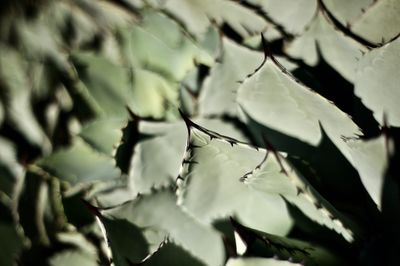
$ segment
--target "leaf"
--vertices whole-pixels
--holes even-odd
[[[235,230],[235,235],[236,245],[239,246],[241,241],[245,248],[245,253],[246,257],[254,255],[253,253],[262,252],[266,257],[273,256],[294,263],[301,263],[301,265],[346,265],[344,257],[340,257],[336,254],[318,244],[280,236],[278,236],[246,227],[232,219],[230,220]]]
[[[91,146],[98,151],[106,155],[111,156],[115,151],[118,144],[122,137],[122,128],[127,122],[121,119],[115,118],[108,118],[106,119],[98,119],[86,124],[82,129],[79,135],[83,139]]]
[[[353,138],[361,134],[356,124],[344,113],[333,104],[297,81],[283,68],[279,64],[273,57],[267,59],[261,68],[253,75],[243,82],[238,91],[237,100],[240,107],[253,119],[261,124],[312,145],[316,147],[321,140],[322,136],[320,125],[321,124],[329,137],[332,141],[346,157],[351,159],[344,142],[342,138]]]
[[[346,79],[351,82],[354,82],[355,71],[358,59],[360,59],[363,52],[367,51],[366,47],[365,47],[336,29],[331,22],[327,20],[326,16],[320,11],[314,18],[304,33],[295,39],[289,45],[286,52],[291,56],[304,60],[309,65],[314,66],[319,62],[318,53],[320,52],[323,58],[337,71]]]
[[[162,245],[159,249],[148,258],[144,262],[136,264],[132,264],[132,266],[137,265],[152,266],[152,265],[156,266],[161,265],[173,266],[178,265],[186,265],[201,266],[206,265],[199,260],[193,257],[181,247],[171,242],[167,242]]]
[[[2,93],[6,99],[7,104],[5,106],[5,114],[14,128],[18,130],[29,143],[40,147],[45,153],[49,151],[51,146],[48,139],[44,133],[32,111],[31,100],[30,82],[27,76],[27,72],[29,65],[28,63],[16,50],[0,45],[0,75],[2,82],[2,86],[4,90]]]
[[[260,65],[263,60],[263,54],[245,47],[237,44],[229,39],[224,37],[222,40],[222,51],[221,62],[214,65],[211,69],[210,75],[205,79],[200,93],[199,102],[199,111],[201,115],[206,116],[219,115],[226,114],[230,116],[237,116],[237,108],[236,95],[241,82]],[[279,57],[281,60],[283,65],[291,71],[297,67],[295,64],[283,58]],[[257,36],[257,40],[261,41],[261,37]]]
[[[105,217],[101,217],[101,221],[104,225],[106,231],[108,242],[112,252],[112,259],[116,266],[128,265],[127,260],[134,262],[138,262],[144,260],[149,253],[149,249],[148,244],[140,228],[139,228],[125,219],[110,219]]]
[[[60,178],[68,181],[74,184],[81,182],[87,182],[97,180],[104,180],[116,178],[120,175],[120,171],[116,168],[115,163],[111,157],[98,153],[77,137],[74,142],[69,148],[61,149],[48,156],[44,157],[37,161],[37,165],[54,175]]]
[[[264,230],[269,230],[275,233],[285,235],[291,227],[291,222],[285,205],[279,195],[270,195],[266,197],[244,185],[239,179],[258,164],[264,156],[263,152],[251,147],[238,143],[233,139],[219,139],[218,135],[209,135],[190,126],[190,133],[182,170],[178,179],[178,201],[184,210],[204,223],[209,223],[218,219],[234,215],[248,225]]]
[[[287,261],[265,258],[253,258],[249,257],[251,258],[233,258],[229,259],[226,265],[227,266],[294,266],[298,265],[299,266],[303,264],[294,263]]]
[[[216,1],[210,0],[196,0],[192,1],[178,0],[157,1],[153,0],[149,1],[152,5],[163,9],[167,12],[172,14],[185,25],[188,30],[197,37],[201,37],[206,32],[208,27],[215,21],[219,25],[226,23],[240,35],[244,37],[254,34],[260,33],[269,23],[265,21],[262,17],[249,10],[238,3],[227,0],[220,0]]]
[[[271,149],[265,157],[265,151],[261,150],[209,131],[189,121],[190,133],[184,164],[178,182],[180,182],[178,190],[179,202],[186,211],[206,222],[214,218],[226,215],[230,215],[235,211],[239,212],[247,192],[252,194],[262,192],[261,195],[266,195],[269,200],[273,197],[282,197],[294,204],[311,219],[341,234],[349,242],[353,242],[353,232],[340,220],[344,217],[314,190],[305,178],[299,175],[295,169],[282,156]],[[266,204],[263,208],[259,207],[257,209],[264,209],[268,216],[268,209],[273,207]],[[278,220],[282,223],[285,213],[281,212],[281,216]],[[248,209],[256,206],[247,206]],[[206,193],[209,197],[203,197]]]
[[[400,108],[397,100],[400,96],[400,90],[397,88],[400,81],[397,68],[400,63],[400,38],[397,38],[396,40],[382,47],[372,50],[364,55],[358,63],[355,79],[355,93],[367,107],[373,111],[375,119],[382,125],[384,124],[384,115],[386,115],[388,125],[400,126]]]
[[[374,1],[372,0],[355,0],[351,1],[343,0],[323,0],[323,2],[329,11],[333,14],[336,19],[344,25],[349,25],[363,15]]]
[[[384,174],[387,167],[386,148],[384,135],[376,138],[363,141],[354,141],[348,142],[348,144],[352,159],[352,163],[358,171],[363,184],[376,204],[381,209],[382,192],[384,181]]]
[[[151,236],[155,234],[158,235],[157,240],[161,236],[167,236],[175,243],[203,262],[207,265],[222,265],[224,258],[223,245],[222,240],[216,231],[209,226],[201,224],[181,210],[176,204],[176,198],[170,191],[158,191],[151,195],[141,196],[134,200],[117,207],[100,211],[103,216],[110,219],[125,219],[129,222],[140,228],[148,241]]]
[[[195,68],[195,64],[200,63],[207,65],[211,65],[214,60],[206,51],[202,49],[184,33],[177,23],[162,13],[150,12],[145,11],[140,24],[131,26],[127,30],[124,34],[126,40],[123,46],[127,58],[132,65],[152,71],[161,74],[164,78],[176,81],[182,80],[189,71]]]
[[[60,266],[75,265],[90,266],[94,266],[98,265],[96,259],[89,255],[80,251],[62,251],[64,252],[57,253],[52,257],[51,257],[49,261],[49,265],[54,266]]]
[[[221,62],[212,67],[210,74],[204,81],[200,95],[199,102],[199,110],[202,115],[228,114],[232,116],[236,115],[236,93],[239,86],[239,81],[244,79],[248,74],[255,70],[262,60],[262,53],[257,52],[241,46],[226,38],[222,38],[222,42],[223,52]]]
[[[125,67],[119,66],[112,63],[104,57],[93,55],[86,53],[75,53],[72,58],[77,66],[79,77],[85,85],[91,98],[96,102],[98,106],[102,111],[104,116],[109,117],[119,116],[120,118],[127,117],[126,106],[130,106],[134,98],[133,88],[132,90],[131,70]]]
[[[177,116],[178,98],[178,86],[176,83],[169,81],[158,74],[154,72],[143,69],[135,69],[132,71],[133,79],[133,95],[129,105],[130,109],[137,114],[144,117],[164,118],[168,119],[170,114],[171,115]]]
[[[134,193],[149,193],[152,188],[158,188],[168,186],[175,180],[178,175],[186,145],[185,139],[186,135],[186,128],[183,121],[171,123],[159,122],[148,122],[144,121],[139,123],[139,131],[146,137],[135,146],[129,172],[129,177],[130,187]],[[217,119],[198,119],[199,123],[206,125],[214,129],[217,129],[223,132],[228,132],[237,137],[243,139],[244,137],[239,131],[229,124]]]
[[[398,15],[400,11],[400,2],[396,0],[386,0],[382,1],[374,1],[357,20],[356,20],[350,24],[350,28],[353,32],[374,43],[378,44],[387,42],[391,40],[400,34],[400,30],[398,25],[400,24],[400,19]]]
[[[289,33],[297,35],[302,33],[306,27],[313,17],[317,9],[317,0],[303,0],[299,1],[281,0],[251,0],[247,1],[255,5],[260,6],[262,10],[266,13],[268,17],[281,26]]]

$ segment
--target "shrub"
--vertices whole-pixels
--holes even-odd
[[[395,0],[361,1],[304,0],[300,1],[251,0],[243,1],[217,0],[113,1],[64,0],[60,1],[23,1],[2,3],[0,54],[0,237],[0,265],[226,265],[230,266],[287,265],[395,265],[399,262],[400,187],[399,172],[400,78],[397,71],[400,61],[399,17],[400,2]]]

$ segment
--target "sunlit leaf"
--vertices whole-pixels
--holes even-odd
[[[357,20],[353,21],[350,25],[350,29],[357,34],[370,41],[377,44],[381,43],[385,43],[392,39],[400,34],[400,30],[399,26],[400,22],[400,18],[398,15],[400,11],[400,2],[396,0],[387,0],[383,1],[375,1],[365,10],[363,14],[359,16]]]
[[[251,117],[258,122],[273,129],[315,146],[320,142],[322,136],[320,125],[321,124],[330,138],[344,155],[349,158],[346,146],[342,137],[349,138],[356,137],[360,132],[356,124],[344,113],[333,104],[297,81],[278,65],[276,61],[272,58],[268,58],[263,66],[253,75],[244,81],[238,91],[237,100],[241,108]]]
[[[283,197],[288,201],[294,204],[311,219],[334,230],[343,235],[345,239],[351,242],[353,238],[353,232],[344,226],[340,220],[343,216],[338,212],[312,188],[308,181],[298,174],[294,168],[280,155],[273,156],[273,151],[269,151],[269,156],[265,157],[266,151],[254,148],[206,130],[192,124],[189,142],[181,175],[178,192],[180,204],[190,213],[206,222],[218,217],[238,212],[244,208],[251,208],[256,206],[250,206],[242,207],[248,195],[261,192],[268,196],[265,205],[262,209],[266,210],[266,215],[268,215],[267,209],[277,207],[277,205],[268,206],[268,201],[273,197]],[[284,212],[281,217],[275,217],[281,225],[284,220]],[[244,179],[244,184],[240,181]],[[203,197],[207,193],[208,197]],[[268,221],[273,224],[273,220]]]
[[[289,262],[290,261],[276,260],[278,259],[260,258],[235,258],[233,259],[229,259],[226,265],[227,266],[292,266],[301,265],[301,264]]]
[[[397,100],[400,96],[400,92],[399,88],[400,78],[398,74],[398,67],[400,63],[400,38],[397,38],[396,40],[382,47],[372,50],[364,55],[357,65],[357,70],[355,78],[355,94],[360,97],[363,103],[374,112],[374,118],[383,126],[385,114],[389,124],[395,126],[400,126],[400,108]]]
[[[102,215],[109,219],[125,219],[129,222],[142,229],[142,231],[147,241],[151,240],[153,235],[158,235],[157,240],[160,236],[168,236],[175,243],[187,251],[196,258],[208,265],[221,265],[224,259],[222,240],[216,231],[209,226],[201,224],[180,209],[176,204],[176,198],[170,191],[160,191],[147,196],[141,196],[134,200],[117,207],[101,211]],[[159,211],[153,211],[156,207]]]
[[[265,13],[275,22],[280,25],[288,32],[294,34],[298,34],[302,33],[314,15],[317,9],[317,0],[302,0],[298,1],[284,0],[250,0],[249,2],[255,5],[260,6]]]
[[[192,0],[194,1],[176,0],[159,1],[151,0],[151,4],[160,8],[162,8],[171,13],[184,23],[188,30],[196,36],[200,36],[204,34],[211,23],[214,21],[219,24],[226,22],[232,28],[242,36],[248,36],[252,34],[260,33],[269,23],[265,21],[262,17],[254,13],[250,10],[242,6],[238,3],[227,0],[220,0],[216,1],[212,0]]]
[[[354,167],[358,170],[362,182],[365,187],[379,208],[381,207],[382,192],[383,188],[384,178],[384,173],[386,169],[387,165],[386,151],[385,140],[384,136],[380,136],[380,137],[364,141],[353,141],[348,143]]]
[[[77,138],[71,146],[67,148],[58,150],[54,153],[39,160],[37,164],[51,173],[56,176],[73,183],[86,182],[98,180],[104,180],[116,178],[120,175],[120,171],[116,167],[113,159],[96,151],[81,140]]]
[[[288,54],[294,57],[303,59],[306,63],[312,66],[316,65],[318,62],[318,52],[320,52],[323,58],[337,71],[345,78],[350,81],[354,81],[355,72],[357,61],[361,58],[362,54],[367,48],[360,44],[351,38],[336,30],[332,23],[327,20],[327,18],[320,11],[317,16],[313,19],[308,27],[303,34],[298,37],[291,43],[289,45],[287,49]]]

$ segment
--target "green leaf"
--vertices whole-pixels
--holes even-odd
[[[387,123],[396,127],[400,126],[400,108],[397,100],[400,96],[400,91],[397,86],[400,82],[400,78],[398,74],[398,67],[400,63],[400,38],[397,38],[396,40],[382,47],[372,50],[364,55],[358,64],[355,79],[355,94],[359,97],[365,105],[373,111],[374,117],[382,126],[384,123],[384,115],[386,115]]]
[[[138,265],[151,266],[155,266],[164,265],[169,266],[182,265],[201,266],[206,265],[197,259],[192,256],[181,247],[171,242],[166,241],[168,243],[164,243],[158,250],[142,263]],[[132,264],[135,265],[137,264]]]
[[[371,4],[373,4],[374,0],[355,0],[351,1],[343,0],[323,0],[323,2],[327,8],[341,24],[345,25],[349,25],[356,20],[365,13]]]
[[[233,259],[229,259],[226,265],[227,266],[294,266],[298,265],[299,266],[303,264],[294,263],[287,261],[265,258],[235,258]]]
[[[151,241],[160,243],[163,237],[168,236],[171,240],[207,265],[222,265],[224,258],[223,243],[218,233],[208,225],[201,224],[180,209],[176,204],[176,198],[170,191],[158,191],[150,195],[140,196],[134,200],[117,207],[100,211],[103,216],[109,219],[124,219],[141,229],[148,242]]]
[[[178,182],[178,197],[180,205],[190,214],[205,223],[210,223],[218,219],[234,215],[238,217],[243,223],[261,230],[266,230],[283,235],[287,233],[291,226],[291,222],[283,200],[277,194],[264,197],[258,192],[253,190],[240,182],[240,178],[250,170],[257,166],[264,156],[263,152],[249,146],[238,144],[232,139],[218,139],[217,135],[208,135],[196,129],[191,127],[187,150],[184,158],[183,167]]]
[[[357,20],[353,21],[350,25],[350,29],[355,33],[368,40],[376,44],[385,43],[389,41],[400,34],[400,30],[398,25],[400,24],[400,18],[398,15],[400,12],[400,2],[396,0],[387,0],[383,1],[374,1]]]
[[[266,150],[261,150],[209,131],[190,122],[190,136],[184,163],[180,176],[180,182],[178,192],[179,202],[188,212],[206,222],[214,218],[240,211],[246,194],[254,194],[262,191],[261,195],[267,195],[265,207],[258,206],[257,210],[264,209],[267,217],[269,208],[282,208],[272,204],[268,207],[268,200],[274,197],[283,197],[288,201],[294,204],[306,215],[311,219],[341,234],[349,242],[353,241],[353,233],[348,227],[343,225],[343,216],[314,190],[305,178],[299,175],[295,169],[280,155],[274,151],[270,151],[265,155]],[[277,220],[282,225],[286,213],[281,211],[280,216]],[[254,208],[257,206],[247,206],[247,208]],[[203,197],[206,193],[209,197]]]
[[[274,58],[267,58],[265,64],[253,75],[244,81],[238,91],[237,100],[240,107],[253,119],[261,124],[312,145],[316,147],[321,140],[322,136],[320,125],[321,124],[331,140],[348,159],[350,158],[346,145],[342,138],[353,138],[361,134],[356,124],[344,113],[333,104],[293,78],[286,70],[282,68]]]
[[[52,257],[51,257],[49,261],[49,265],[54,266],[60,266],[75,265],[90,266],[94,266],[98,265],[97,260],[91,256],[87,254],[77,250],[75,251],[65,251],[58,253]]]
[[[222,45],[223,49],[221,63],[217,63],[211,70],[210,74],[206,79],[203,84],[199,100],[199,110],[202,115],[210,115],[223,114],[236,115],[236,93],[240,84],[237,82],[244,79],[248,74],[255,70],[262,61],[263,55],[259,52],[253,51],[237,44],[226,38],[222,38]]]
[[[28,142],[42,148],[43,152],[48,152],[50,149],[50,144],[48,139],[44,133],[32,111],[31,100],[31,92],[30,88],[31,84],[28,78],[27,73],[29,66],[28,62],[15,50],[0,44],[0,75],[5,91],[2,93],[6,99],[5,112],[6,117],[10,120],[10,123],[26,138]]]
[[[330,21],[320,12],[314,18],[303,34],[296,38],[289,45],[287,49],[288,54],[296,58],[300,58],[305,61],[308,65],[315,66],[318,62],[318,52],[320,52],[323,58],[337,71],[346,79],[352,82],[354,79],[357,62],[361,57],[363,52],[367,51],[365,47],[336,29]]]
[[[96,150],[107,155],[111,156],[115,152],[116,148],[120,141],[122,137],[122,128],[127,122],[121,119],[115,118],[108,118],[104,119],[98,119],[86,124],[82,129],[79,135],[83,139],[91,146]]]
[[[288,33],[295,34],[299,34],[303,32],[306,27],[313,17],[317,9],[317,0],[300,0],[296,1],[286,0],[250,0],[249,2],[255,5],[260,6],[263,11],[276,23],[282,26]]]
[[[195,68],[195,63],[201,63],[210,66],[213,62],[213,58],[204,50],[199,47],[185,34],[177,23],[163,14],[154,12],[143,12],[143,18],[140,24],[129,27],[125,33],[126,43],[124,43],[124,48],[127,58],[132,65],[158,73],[169,79],[176,81],[182,80],[189,71]]]
[[[106,117],[112,117],[117,116],[121,118],[127,117],[126,106],[130,106],[134,98],[134,94],[132,89],[131,70],[125,67],[119,66],[112,63],[106,58],[85,53],[75,53],[72,58],[77,66],[78,73],[80,78],[83,82],[89,92],[89,97],[93,98]]]
[[[164,118],[168,119],[170,115],[177,116],[178,99],[178,95],[179,88],[177,83],[167,80],[157,73],[143,69],[135,69],[132,71],[133,83],[133,96],[128,105],[132,111],[141,116],[145,117]]]
[[[73,144],[67,148],[59,150],[48,156],[44,157],[37,161],[37,165],[48,171],[52,174],[63,179],[75,184],[79,182],[86,182],[98,180],[104,180],[116,178],[120,175],[120,171],[116,168],[115,163],[111,157],[99,153],[78,138],[76,138]]]
[[[106,229],[106,234],[110,248],[111,248],[113,261],[116,266],[128,265],[127,260],[134,262],[138,262],[144,260],[149,253],[149,246],[140,228],[139,228],[125,219],[120,219],[101,217],[101,221]]]
[[[129,177],[130,187],[134,193],[149,193],[152,188],[156,188],[165,187],[171,184],[175,180],[179,173],[186,143],[185,139],[187,132],[184,122],[182,121],[172,123],[158,122],[148,122],[144,121],[139,123],[139,131],[146,137],[135,146],[130,168]],[[217,119],[198,119],[199,123],[206,125],[211,128],[217,130],[233,135],[241,139],[245,138],[239,131],[229,124]]]
[[[149,2],[154,6],[161,8],[172,14],[185,25],[188,30],[197,37],[201,37],[214,20],[219,26],[225,22],[231,27],[240,35],[244,37],[262,32],[265,27],[269,24],[263,18],[252,11],[244,7],[238,3],[227,0],[220,0],[216,1],[212,0],[196,0],[192,1],[180,0],[159,1],[153,0]]]
[[[381,208],[382,191],[384,182],[384,175],[388,164],[386,154],[385,136],[381,136],[376,138],[363,141],[361,140],[348,142],[348,144],[352,159],[352,163],[359,173],[362,183],[379,208]]]
[[[231,220],[233,226],[235,230],[235,236],[236,246],[239,247],[243,245],[243,250],[236,250],[248,256],[262,252],[266,257],[274,256],[284,260],[289,260],[292,262],[301,263],[301,265],[332,265],[330,266],[339,265],[347,265],[343,256],[338,256],[322,246],[318,244],[280,236],[278,236],[246,227],[233,220]]]

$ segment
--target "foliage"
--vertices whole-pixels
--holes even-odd
[[[0,33],[0,265],[205,265],[209,266],[352,265],[397,265],[399,261],[400,233],[400,135],[399,78],[400,54],[399,1],[395,0],[303,0],[299,1],[275,0],[218,1],[192,0],[141,1],[129,0],[43,0],[39,1],[6,1],[1,4]]]

